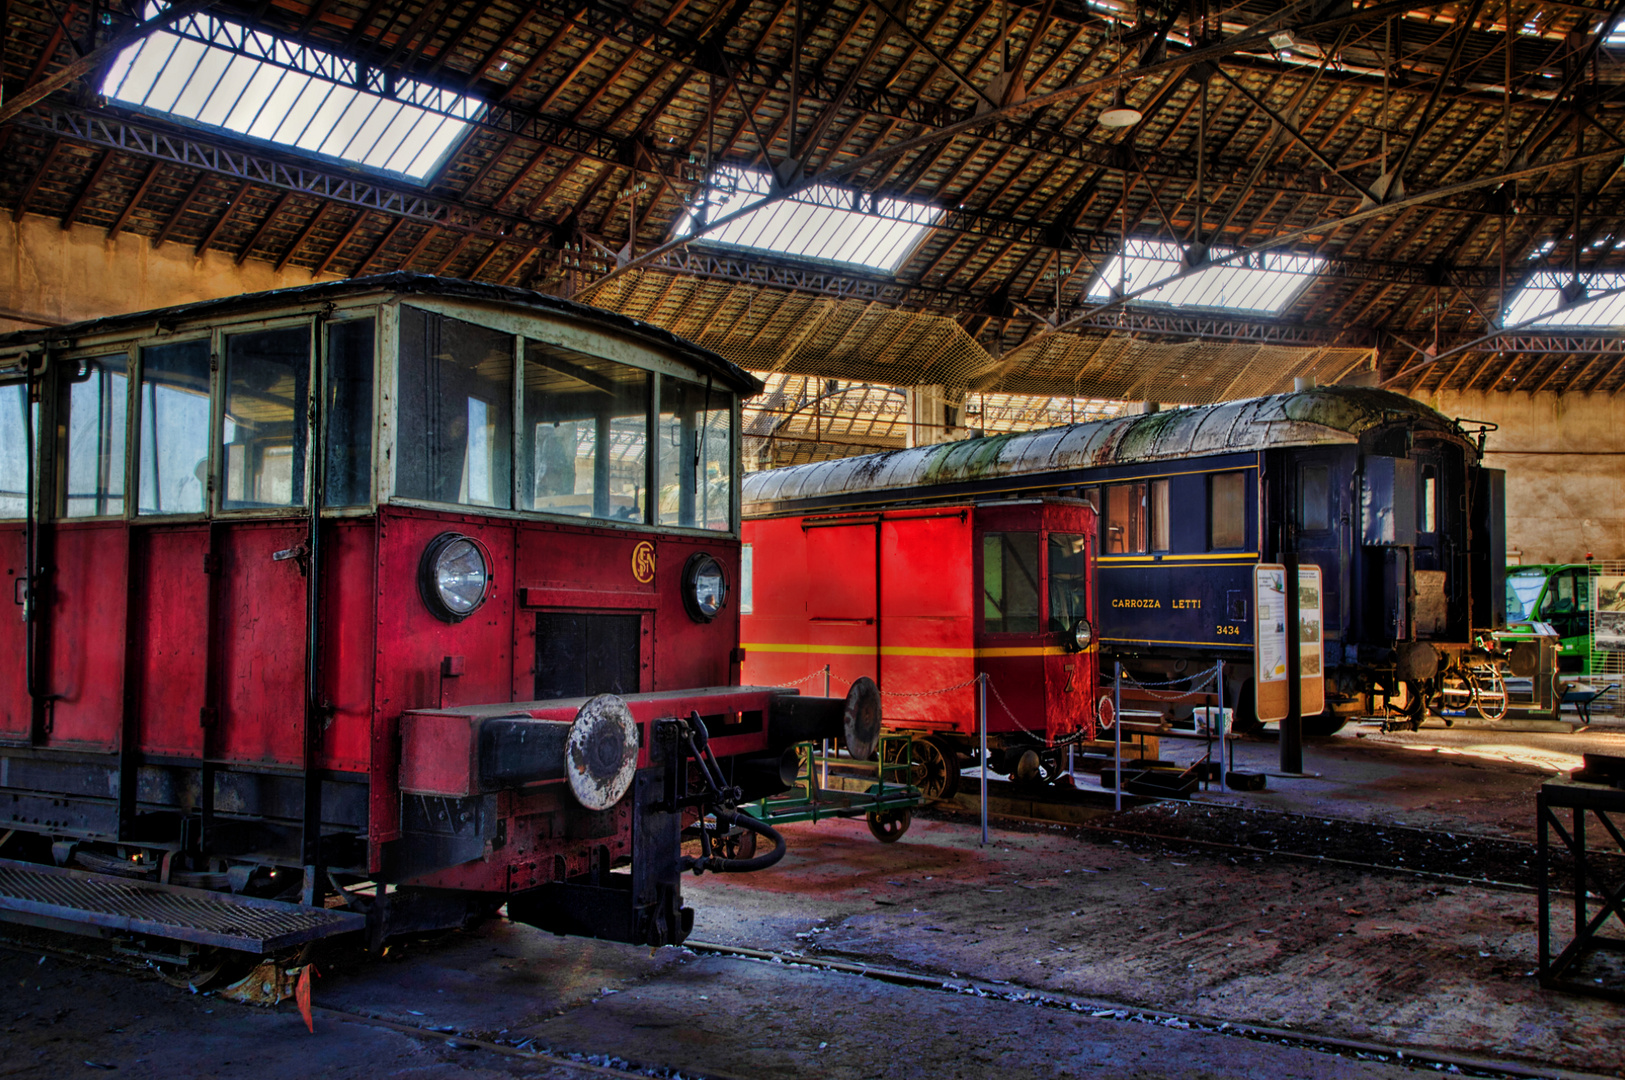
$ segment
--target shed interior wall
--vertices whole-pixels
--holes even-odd
[[[1421,395],[1423,400],[1448,416],[1493,422],[1500,428],[1488,435],[1486,464],[1507,471],[1507,561],[1524,564],[1581,561],[1589,551],[1598,559],[1625,559],[1625,506],[1619,474],[1625,463],[1625,401],[1614,395],[1472,391]]]

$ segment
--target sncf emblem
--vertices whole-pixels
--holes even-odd
[[[633,549],[631,563],[633,576],[637,582],[646,584],[654,580],[656,564],[655,548],[652,542],[645,540],[638,543]]]

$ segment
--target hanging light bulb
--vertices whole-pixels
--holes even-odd
[[[1137,109],[1127,104],[1124,89],[1120,86],[1114,89],[1112,105],[1100,113],[1098,120],[1101,125],[1110,128],[1126,128],[1135,125],[1143,118],[1143,114]]]

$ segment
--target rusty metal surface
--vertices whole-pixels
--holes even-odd
[[[1377,427],[1398,422],[1459,434],[1454,422],[1420,402],[1400,394],[1371,388],[1322,387],[1303,391],[1139,415],[789,467],[751,474],[744,480],[744,513],[766,513],[776,506],[860,492],[955,484],[1051,472],[1283,447],[1350,444]]]
[[[251,952],[265,952],[360,929],[366,920],[357,914],[154,883],[0,859],[0,918],[6,911]]]
[[[581,805],[592,810],[606,810],[618,803],[630,787],[637,767],[639,743],[637,725],[626,703],[615,694],[602,694],[592,698],[582,705],[571,726],[566,749],[566,771],[572,791]]]

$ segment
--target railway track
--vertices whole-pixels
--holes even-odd
[[[1079,816],[1068,812],[1078,801],[1068,792],[1054,800],[1059,810],[1052,816],[1045,813],[1045,799],[1036,795],[1023,805],[1036,809],[1034,814],[998,813],[998,804],[990,801],[991,814],[1005,823],[1024,822],[1036,828],[1061,827],[1132,842],[1180,845],[1233,856],[1285,858],[1363,870],[1393,873],[1502,890],[1536,893],[1540,888],[1537,845],[1533,842],[1474,833],[1426,828],[1397,822],[1381,824],[1323,815],[1177,800],[1149,802],[1114,814]],[[1572,890],[1573,860],[1555,839],[1549,855],[1551,887]],[[1593,868],[1612,880],[1625,879],[1625,855],[1594,848],[1587,854]],[[940,806],[924,808],[926,813],[963,821],[965,812]]]
[[[1116,1023],[1152,1025],[1301,1049],[1348,1059],[1400,1065],[1423,1071],[1509,1080],[1609,1080],[1605,1075],[1455,1054],[1426,1048],[1400,1047],[1257,1024],[1232,1022],[1197,1014],[1168,1012],[1028,989],[1007,982],[937,976],[847,960],[689,940],[683,947],[701,955],[725,956],[785,966],[843,973],[896,985],[948,994],[994,999]]]

